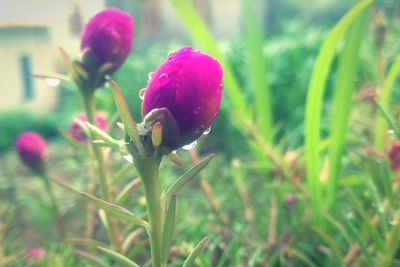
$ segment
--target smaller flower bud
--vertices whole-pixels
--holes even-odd
[[[129,13],[120,10],[116,8],[108,8],[94,15],[85,26],[81,39],[81,50],[83,54],[81,63],[83,68],[89,75],[89,79],[92,79],[91,83],[95,87],[104,82],[104,75],[109,75],[121,66],[130,53],[132,47],[133,31],[133,26],[132,19]],[[102,76],[100,80],[98,75]]]
[[[77,122],[78,121],[82,122],[83,123],[87,122],[87,116],[83,113],[79,113],[75,118],[70,127],[68,131],[72,138],[81,143],[83,143],[87,142],[87,137],[80,126]],[[101,113],[97,113],[95,118],[97,127],[104,131],[107,129],[107,121],[103,114]]]
[[[392,144],[389,150],[388,155],[390,162],[390,166],[392,170],[397,172],[400,171],[400,140],[399,140]]]
[[[160,146],[162,139],[162,132],[163,128],[161,123],[159,122],[158,122],[153,126],[152,133],[152,142],[153,146],[157,148],[158,147]]]
[[[22,162],[26,164],[29,167],[36,172],[39,172],[43,170],[43,163],[44,157],[46,150],[47,144],[45,140],[40,135],[35,132],[31,131],[27,131],[18,136],[16,140],[15,147],[18,154]]]

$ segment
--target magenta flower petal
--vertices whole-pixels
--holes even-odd
[[[221,66],[218,61],[206,54],[194,50],[190,47],[185,47],[169,56],[168,60],[159,66],[150,79],[146,89],[142,105],[142,113],[143,117],[155,108],[167,108],[175,119],[178,125],[181,137],[175,148],[192,142],[211,126],[220,108],[222,89],[221,85],[223,73]]]
[[[25,255],[26,255],[26,257],[30,258],[39,259],[45,256],[46,252],[47,251],[43,248],[32,248],[28,250]]]
[[[44,157],[46,150],[47,144],[45,140],[38,134],[32,131],[27,131],[29,132],[25,132],[18,136],[15,145],[16,150],[21,160],[28,166],[34,169],[38,169],[42,166]]]
[[[72,138],[79,142],[83,143],[87,142],[87,137],[79,125],[76,121],[78,120],[82,122],[87,122],[87,116],[83,113],[79,113],[74,119],[68,131]],[[102,113],[96,113],[96,119],[95,117],[97,127],[104,131],[106,131],[107,127],[107,121],[105,117]]]
[[[122,64],[129,54],[132,48],[133,30],[133,25],[131,16],[126,12],[124,12],[116,8],[108,8],[96,14],[96,15],[89,20],[84,29],[81,40],[81,50],[84,51],[90,49],[98,60],[98,65],[100,66],[106,63],[112,63],[116,69]]]

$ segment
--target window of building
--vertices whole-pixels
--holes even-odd
[[[34,98],[34,93],[33,80],[31,70],[31,58],[27,55],[22,55],[20,58],[20,63],[23,86],[23,97],[24,101],[28,101]]]

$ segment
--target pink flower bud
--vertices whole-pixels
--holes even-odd
[[[222,89],[221,85],[223,73],[221,66],[218,61],[206,54],[194,50],[190,47],[185,47],[174,53],[163,63],[159,66],[151,77],[146,88],[142,106],[142,113],[143,117],[155,108],[167,108],[175,119],[179,129],[180,135],[179,140],[176,140],[174,144],[169,144],[171,149],[175,149],[184,145],[191,143],[210,127],[216,116],[220,108]]]
[[[68,131],[72,138],[79,142],[83,143],[87,142],[87,137],[79,125],[76,121],[80,121],[83,123],[88,122],[86,114],[82,113],[79,113],[75,118],[70,127]],[[106,131],[107,127],[107,121],[106,119],[102,113],[97,113],[95,118],[96,124],[97,127],[104,131]]]
[[[84,52],[90,51],[96,59],[96,65],[92,62],[83,62],[84,65],[94,65],[98,67],[110,62],[116,70],[125,60],[128,56],[132,48],[133,30],[133,26],[132,19],[129,13],[120,10],[116,8],[108,8],[96,14],[96,15],[89,20],[84,29],[81,40],[81,51]]]
[[[391,165],[391,169],[394,171],[400,171],[400,140],[397,141],[391,145],[388,155],[390,160]]]
[[[42,168],[44,156],[46,151],[47,144],[45,140],[38,134],[32,131],[27,131],[18,136],[17,141],[16,139],[15,147],[20,158],[25,164],[35,170],[38,170]]]
[[[43,248],[30,248],[25,254],[27,258],[30,258],[39,259],[45,256],[46,252],[47,251]]]

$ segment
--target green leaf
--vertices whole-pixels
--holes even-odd
[[[172,195],[176,193],[188,182],[193,178],[202,170],[203,170],[212,159],[215,155],[216,154],[210,154],[205,158],[201,160],[198,164],[193,167],[188,171],[180,177],[167,189],[165,193],[163,193],[162,200],[163,201],[168,201],[171,199]]]
[[[379,98],[379,103],[381,103],[381,110],[385,110],[385,111],[390,109],[390,98],[397,78],[398,78],[400,71],[400,57],[395,60],[388,72],[386,79],[384,81],[382,93]],[[384,118],[378,116],[375,125],[375,146],[377,150],[382,150],[384,146],[384,138],[386,127]]]
[[[336,81],[336,85],[334,93],[334,97],[332,109],[332,118],[330,128],[329,162],[328,187],[328,207],[332,207],[335,202],[337,188],[341,167],[341,160],[343,153],[348,125],[349,116],[352,103],[352,96],[355,86],[355,77],[357,73],[357,65],[359,52],[364,31],[367,24],[368,13],[364,11],[354,22],[347,32],[346,39],[343,49],[340,55],[339,64]]]
[[[104,210],[105,212],[110,214],[114,216],[127,221],[133,223],[137,224],[146,228],[147,230],[150,229],[150,225],[147,222],[136,216],[132,213],[126,209],[117,205],[113,204],[110,203],[90,195],[86,193],[81,192],[80,194],[86,199],[88,200],[96,206]]]
[[[96,247],[99,249],[104,252],[111,257],[117,262],[123,266],[126,267],[140,267],[139,265],[134,262],[130,260],[126,257],[116,252],[106,248],[102,247]]]
[[[63,129],[59,129],[59,131],[64,138],[73,146],[78,150],[82,152],[83,154],[88,155],[89,155],[87,147],[81,143],[75,140],[68,132]]]
[[[322,209],[322,193],[320,189],[320,165],[319,158],[321,117],[322,109],[322,100],[329,71],[338,45],[343,35],[351,24],[363,10],[365,10],[372,2],[372,0],[363,0],[349,11],[335,26],[326,38],[318,54],[309,85],[306,103],[305,122],[305,159],[308,176],[308,184],[311,195],[311,203],[314,220],[318,225],[322,226],[321,207]]]
[[[252,86],[257,122],[261,134],[266,141],[270,143],[272,142],[272,131],[271,131],[273,124],[272,108],[269,85],[267,79],[267,68],[263,53],[263,37],[261,29],[257,21],[257,17],[252,6],[253,1],[249,0],[242,0],[241,2],[243,19],[245,30],[247,47],[249,66],[248,75],[249,73],[250,82]]]
[[[343,258],[343,254],[339,247],[337,243],[332,237],[330,237],[332,236],[322,229],[317,227],[312,227],[312,228],[319,236],[322,240],[326,242],[326,243],[332,251],[333,255],[339,266],[344,266],[342,259]]]
[[[196,258],[199,254],[207,242],[208,241],[208,237],[206,237],[201,240],[190,254],[186,260],[184,262],[182,267],[189,267],[193,266],[194,263]]]
[[[172,239],[175,222],[176,212],[176,197],[177,196],[173,195],[169,203],[164,223],[162,236],[161,243],[161,261],[166,263],[168,260],[168,256],[170,247],[171,239]]]
[[[86,122],[86,125],[94,141],[95,139],[103,141],[105,145],[109,147],[115,149],[119,149],[123,144],[124,146],[124,142],[123,142],[116,140],[109,135],[107,133],[96,126],[88,122]]]
[[[96,240],[85,238],[79,238],[71,237],[63,240],[65,243],[74,244],[87,247],[88,248],[92,248],[100,246],[102,246],[106,245],[101,242]]]
[[[131,114],[127,104],[117,84],[113,81],[112,82],[111,81],[112,85],[113,90],[112,90],[116,107],[121,120],[124,124],[124,128],[126,132],[132,140],[134,144],[141,154],[141,155],[145,155],[145,152],[142,143],[141,143],[138,131],[136,127],[136,123]]]

